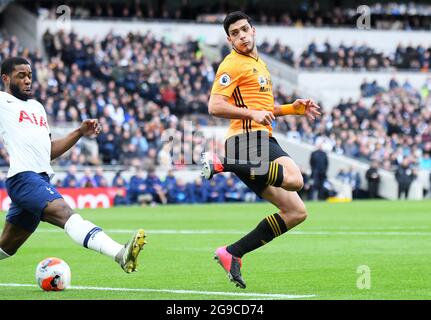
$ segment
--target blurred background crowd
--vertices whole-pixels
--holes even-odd
[[[302,27],[312,26],[317,27],[351,27],[356,25],[356,21],[360,13],[358,13],[357,6],[340,6],[340,4],[322,6],[319,2],[309,1],[301,1],[299,6],[291,6],[287,12],[274,10],[274,4],[254,1],[218,1],[196,2],[188,0],[176,1],[176,6],[168,6],[166,1],[149,1],[131,0],[133,1],[96,3],[77,3],[71,13],[74,18],[108,18],[173,20],[177,21],[185,20],[197,22],[214,23],[222,23],[225,13],[240,9],[248,13],[257,23]],[[429,30],[431,25],[431,4],[411,2],[406,3],[388,2],[378,2],[370,5],[370,13],[374,16],[372,27],[379,29],[390,29],[413,30],[422,29]],[[62,4],[68,4],[69,1],[33,1],[29,4],[23,0],[34,12],[43,13],[51,17],[56,17],[56,8]]]
[[[186,183],[174,177],[172,169],[180,169],[185,166],[184,154],[192,154],[191,165],[199,163],[200,152],[212,145],[199,130],[204,126],[226,124],[226,121],[208,116],[207,103],[218,63],[211,63],[201,50],[198,40],[190,38],[181,43],[176,43],[147,32],[129,33],[126,37],[117,35],[114,31],[101,38],[80,37],[76,33],[52,32],[48,30],[43,36],[44,56],[40,50],[31,51],[23,46],[16,37],[1,33],[0,38],[0,61],[9,56],[24,56],[31,61],[33,68],[35,98],[45,105],[50,125],[66,125],[76,123],[88,118],[98,118],[102,125],[102,133],[95,139],[83,139],[65,156],[57,160],[54,165],[69,167],[68,175],[56,185],[65,187],[125,186],[127,193],[118,203],[184,203],[256,200],[245,186],[235,176],[222,176],[209,182],[198,180]],[[431,77],[418,88],[394,76],[389,83],[379,83],[372,79],[364,79],[360,87],[361,99],[342,99],[337,105],[326,108],[325,101],[318,101],[322,108],[322,118],[312,123],[304,117],[285,117],[277,119],[273,125],[277,132],[293,139],[315,145],[317,150],[324,153],[332,152],[368,163],[371,169],[381,168],[396,173],[401,179],[413,181],[418,169],[431,171]],[[366,44],[334,45],[327,40],[313,41],[296,56],[287,40],[271,43],[261,38],[258,45],[259,50],[291,66],[302,69],[359,70],[399,70],[428,71],[431,63],[431,48],[402,41],[389,53],[379,52]],[[221,8],[191,8],[187,0],[174,12],[139,1],[126,3],[98,3],[73,6],[72,17],[134,17],[140,19],[187,19],[204,22],[217,22],[203,19],[230,9],[227,1]],[[336,7],[329,11],[310,4],[280,15],[268,15],[263,7],[257,11],[249,10],[258,23],[303,26],[340,26],[351,25],[351,20],[357,18],[357,13],[351,8],[343,9]],[[430,29],[431,5],[385,3],[371,6],[374,27],[384,29]],[[313,165],[310,157],[311,172],[304,172],[305,187],[300,196],[321,199],[331,196],[332,188],[316,171],[326,171],[320,160]],[[359,191],[360,179],[354,168],[345,168],[336,176],[339,180],[352,185],[354,197],[377,196],[371,189],[366,195]],[[104,180],[102,165],[117,165],[136,168],[136,174],[127,182],[119,170],[113,181]],[[300,97],[297,92],[286,92],[279,87],[274,87],[275,104],[288,103]],[[50,1],[39,1],[32,4],[26,3],[27,8],[53,15],[57,4]],[[7,167],[9,159],[4,147],[0,143],[0,166]],[[158,166],[170,171],[166,179],[162,181],[154,174]],[[78,180],[74,172],[77,168],[86,170],[83,178]],[[188,122],[194,124],[190,136],[184,134]],[[225,46],[222,50],[222,57],[231,50]],[[184,141],[183,147],[174,141]]]

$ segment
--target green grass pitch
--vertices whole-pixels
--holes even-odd
[[[229,282],[223,270],[213,261],[213,252],[217,247],[234,241],[257,225],[260,220],[276,211],[271,204],[233,204],[213,205],[141,207],[129,207],[80,211],[81,215],[103,228],[113,238],[121,243],[126,242],[134,230],[141,226],[148,231],[148,242],[140,257],[139,271],[132,274],[125,274],[118,265],[106,257],[77,245],[60,230],[42,222],[38,229],[14,257],[0,261],[0,300],[17,299],[266,299],[431,299],[431,293],[431,201],[410,202],[392,201],[357,201],[349,203],[332,204],[319,202],[307,203],[309,217],[304,223],[277,239],[244,257],[242,273],[248,288],[242,291]],[[34,276],[36,264],[49,255],[62,258],[70,265],[72,272],[72,288],[63,292],[44,292],[37,287]],[[358,267],[366,265],[369,269],[370,289],[358,289],[357,284],[365,276],[358,272]],[[2,228],[5,213],[0,214]]]

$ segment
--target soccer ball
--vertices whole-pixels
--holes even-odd
[[[61,291],[66,289],[70,287],[71,279],[71,272],[70,268],[67,263],[63,260],[58,258],[53,257],[49,257],[41,261],[37,266],[35,276],[36,274],[36,280],[40,288],[46,291]]]

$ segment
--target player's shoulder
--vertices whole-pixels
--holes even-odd
[[[0,91],[0,106],[4,108],[8,108],[9,104],[16,102],[17,100],[14,96],[4,91]]]
[[[14,97],[8,93],[4,91],[0,91],[0,101],[2,102],[6,100],[7,99],[13,99]]]
[[[267,68],[267,64],[259,55],[258,61],[259,63],[263,65],[263,66]]]
[[[233,70],[241,71],[245,64],[244,60],[233,50],[232,51],[232,52],[226,56],[220,64],[219,69],[222,70],[230,70],[228,69]]]
[[[23,101],[10,94],[9,93],[4,91],[0,91],[0,101],[1,103],[6,102],[6,103],[21,102],[19,101],[23,102]],[[30,103],[36,105],[42,108],[43,108],[43,105],[38,101],[34,99],[29,99],[25,102]]]
[[[27,102],[39,107],[40,108],[44,110],[44,108],[42,104],[42,103],[35,99],[31,99],[27,100]]]

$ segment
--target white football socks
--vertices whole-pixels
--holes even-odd
[[[5,259],[11,256],[9,255],[0,248],[0,260]]]
[[[124,246],[111,239],[110,237],[103,232],[101,228],[98,227],[89,221],[82,218],[79,214],[75,213],[69,218],[64,227],[66,234],[72,238],[76,242],[81,245],[85,247],[93,250],[115,259],[116,254],[121,250]]]

